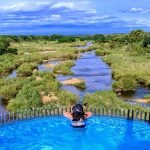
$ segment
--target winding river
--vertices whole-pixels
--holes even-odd
[[[112,77],[111,70],[107,64],[99,57],[95,55],[94,51],[92,51],[88,52],[82,53],[80,58],[75,61],[75,66],[72,67],[72,72],[75,74],[71,75],[64,76],[62,75],[58,75],[57,78],[59,81],[63,81],[68,79],[71,78],[79,78],[85,80],[86,85],[86,89],[84,90],[82,90],[73,86],[63,85],[62,88],[63,89],[70,91],[76,94],[80,97],[80,100],[82,100],[85,94],[88,93],[92,93],[97,91],[106,90],[111,90],[112,86]]]
[[[95,55],[94,49],[93,51],[81,53],[81,57],[76,60],[75,61],[75,67],[74,65],[71,69],[74,74],[72,75],[65,75],[65,76],[61,74],[57,76],[57,78],[59,81],[63,81],[72,78],[80,78],[86,81],[86,89],[80,89],[73,86],[66,85],[62,85],[61,89],[67,90],[74,93],[78,95],[80,99],[81,102],[86,93],[93,93],[97,91],[107,90],[111,90],[113,81],[110,67],[105,63],[101,57]],[[142,99],[145,95],[150,94],[150,90],[149,88],[141,87],[137,87],[135,91],[136,92],[133,92],[125,93],[119,96],[123,100],[126,102],[134,104],[134,103],[138,103],[138,99]],[[39,70],[44,71],[52,72],[54,70],[51,68],[46,68],[43,64],[38,67]],[[92,46],[92,42],[88,42],[87,45],[78,47],[75,48],[79,49],[83,49]],[[150,103],[148,103],[140,102],[139,104],[145,107],[150,107]],[[49,61],[48,64],[58,64],[61,62],[59,61]],[[137,98],[137,101],[134,100],[136,100]]]
[[[61,88],[69,91],[74,93],[78,95],[80,99],[81,102],[86,93],[93,93],[97,91],[107,90],[111,90],[112,88],[112,82],[113,82],[111,70],[109,66],[103,61],[101,57],[95,55],[94,49],[93,51],[81,53],[81,57],[76,60],[75,61],[75,67],[74,65],[71,69],[74,74],[72,75],[58,75],[57,78],[59,81],[63,81],[72,78],[79,78],[85,80],[86,84],[86,89],[82,90],[73,86],[64,85],[63,84]],[[138,87],[135,91],[135,92],[130,93],[126,93],[120,96],[121,98],[127,102],[132,103],[134,103],[139,102],[134,100],[135,99],[143,98],[145,95],[150,94],[150,89],[142,87]],[[43,64],[42,64],[38,66],[38,70],[43,71],[53,72],[53,70],[52,68],[48,68]],[[78,47],[75,48],[79,49],[83,49],[92,46],[92,42],[88,42],[87,45]],[[5,79],[9,78],[13,78],[17,77],[16,71],[15,70]],[[55,61],[57,60],[53,61],[45,62],[48,64],[54,64],[56,65],[60,63],[60,61]],[[150,103],[138,103],[143,106],[150,107]],[[1,104],[0,106],[0,113],[2,109],[2,112],[5,111]]]

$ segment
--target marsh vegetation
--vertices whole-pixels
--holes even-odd
[[[79,100],[78,96],[61,88],[62,84],[57,79],[57,74],[69,75],[73,75],[72,68],[75,64],[75,60],[80,57],[83,52],[94,50],[96,55],[101,57],[112,69],[112,76],[114,80],[112,87],[112,91],[105,91],[88,94],[84,97],[83,103],[98,107],[109,107],[139,109],[143,110],[144,108],[138,105],[127,104],[118,97],[117,98],[116,92],[125,92],[134,91],[140,85],[150,87],[150,33],[146,33],[141,30],[135,30],[127,34],[100,35],[82,36],[63,36],[59,35],[45,36],[0,36],[0,43],[0,96],[3,96],[8,103],[7,110],[14,111],[27,108],[32,109],[35,107],[42,107],[49,104],[52,107],[67,106],[71,106]],[[37,69],[40,64],[47,61],[51,61],[54,60],[62,60],[59,64],[54,66],[52,73],[48,72],[42,72]],[[86,41],[92,41],[93,45],[86,48],[77,49],[76,47],[85,45]],[[5,78],[14,70],[16,70],[17,78]],[[74,86],[85,89],[86,82],[74,84]],[[47,97],[47,101],[46,102],[42,100]],[[149,94],[144,97],[149,99]]]

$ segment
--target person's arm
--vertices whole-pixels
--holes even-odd
[[[85,118],[88,118],[92,116],[92,113],[90,112],[86,112],[85,114]]]
[[[73,118],[71,113],[69,112],[64,112],[63,115],[68,118],[72,120]]]

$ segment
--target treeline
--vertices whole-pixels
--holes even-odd
[[[32,41],[44,40],[51,41],[58,41],[59,43],[68,42],[76,42],[74,41],[78,40],[82,41],[89,40],[97,42],[107,42],[112,41],[123,42],[127,42],[131,43],[136,42],[143,42],[143,46],[146,47],[150,42],[150,32],[145,32],[142,30],[134,30],[127,34],[111,34],[105,35],[101,34],[89,35],[68,35],[70,36],[57,34],[49,35],[2,35],[1,34],[0,39],[5,39],[10,42],[15,42]]]
[[[108,42],[111,43],[112,49],[116,45],[122,44],[135,43],[139,44],[140,47],[146,48],[149,46],[150,42],[150,32],[145,32],[142,30],[134,30],[127,34],[115,34],[105,35],[101,34],[89,35],[79,35],[77,36],[73,35],[68,36],[56,34],[50,35],[43,35],[45,36],[37,35],[1,35],[0,38],[0,54],[9,53],[17,53],[17,50],[15,49],[9,49],[10,42],[24,42],[37,41],[37,42],[42,40],[45,41],[56,41],[59,43],[69,43],[74,42],[78,40],[83,41],[94,41],[100,43],[104,43]]]

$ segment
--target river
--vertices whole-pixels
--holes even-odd
[[[60,81],[63,81],[72,78],[80,78],[86,81],[86,89],[82,90],[73,86],[64,85],[63,84],[61,88],[69,91],[74,93],[78,95],[80,99],[81,102],[86,93],[93,93],[97,91],[108,90],[112,90],[112,84],[113,82],[111,70],[109,66],[105,63],[101,57],[95,55],[94,49],[93,51],[81,53],[81,57],[76,60],[75,61],[75,67],[74,65],[71,69],[73,73],[73,75],[60,75],[62,74],[57,75],[57,79]],[[124,94],[120,96],[124,101],[131,103],[137,103],[139,102],[134,100],[136,99],[143,98],[145,95],[150,94],[150,89],[143,87],[137,87],[135,91],[136,92],[124,93]],[[38,67],[38,70],[43,71],[53,72],[53,69],[51,68],[46,68],[44,64],[40,64]],[[88,42],[87,45],[78,47],[75,47],[80,50],[81,49],[87,48],[93,45],[92,44],[91,42]],[[16,71],[15,70],[5,79],[9,78],[13,78],[17,77]],[[54,64],[56,65],[60,63],[60,60],[54,60],[56,61],[51,61],[45,62],[48,64]],[[146,107],[150,107],[150,103],[142,103],[140,102],[139,104]],[[0,107],[0,112],[5,110]]]

